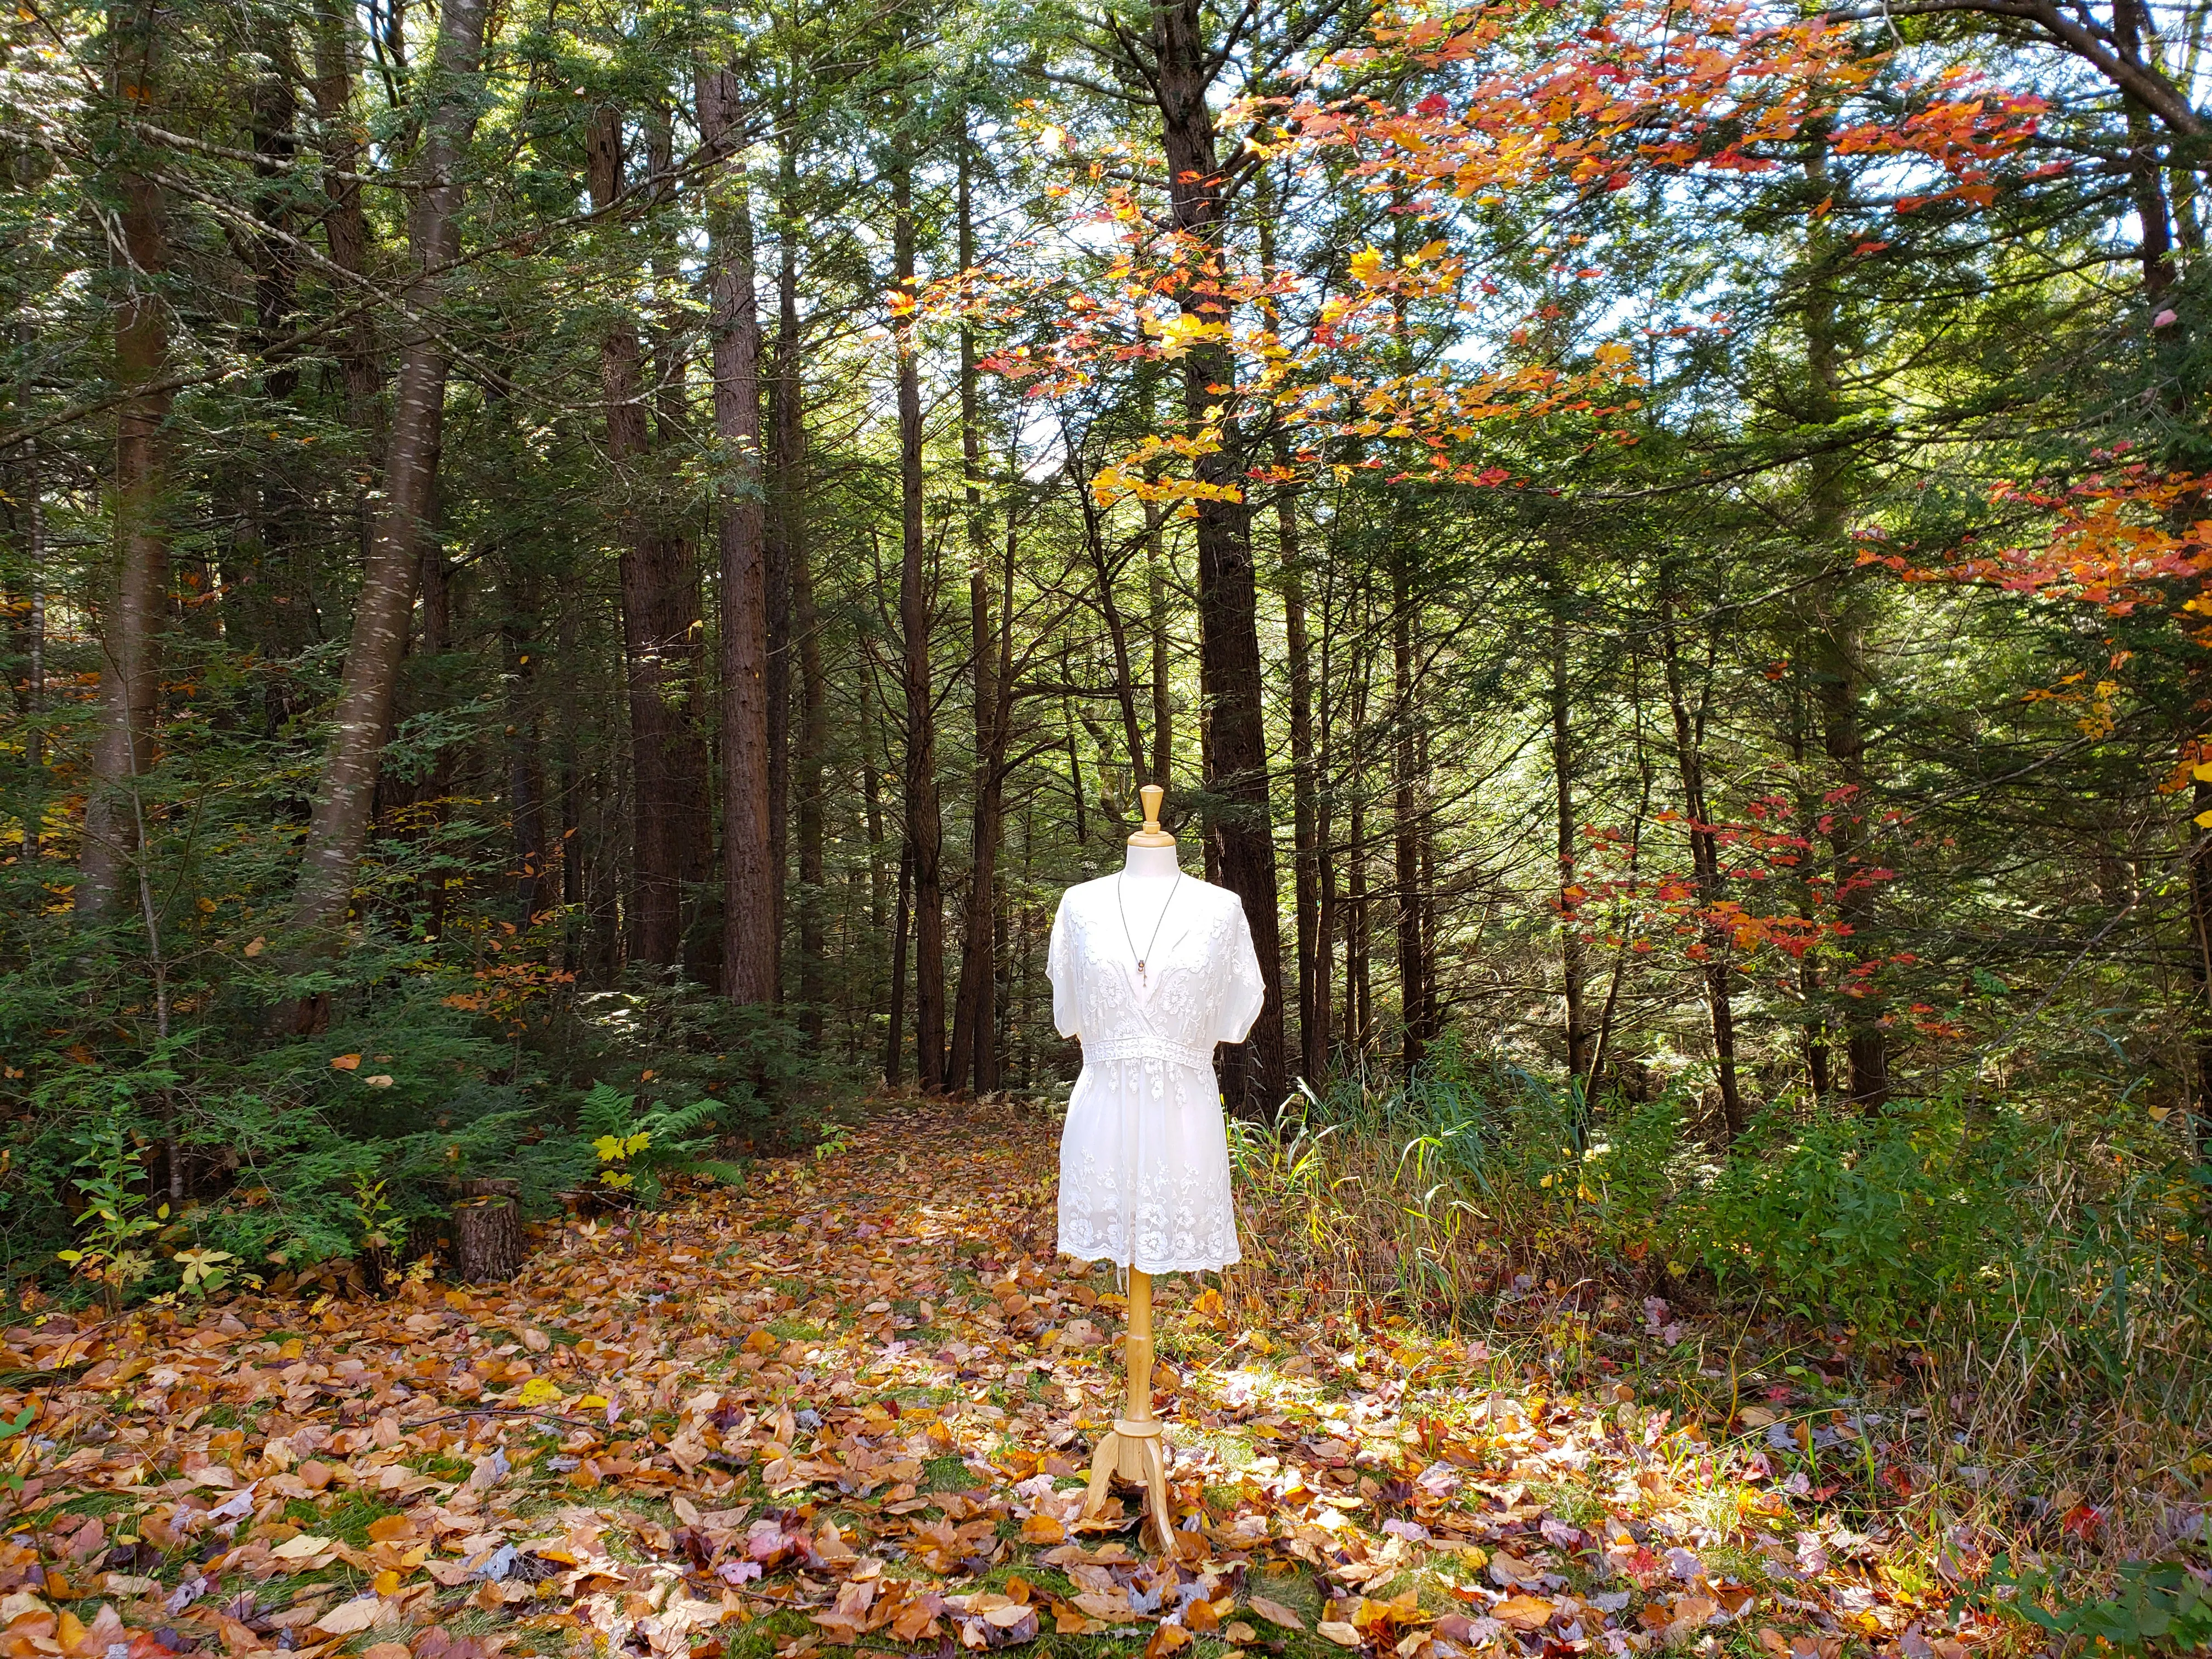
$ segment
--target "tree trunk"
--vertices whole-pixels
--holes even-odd
[[[946,1078],[949,1090],[966,1090],[972,1072],[976,1094],[986,1092],[988,1077],[994,1075],[996,949],[995,924],[996,867],[1001,832],[1002,805],[1000,667],[1008,655],[992,616],[992,568],[982,498],[977,349],[973,330],[963,324],[959,334],[959,391],[965,518],[969,554],[969,599],[974,765],[971,828],[972,855]],[[958,256],[963,270],[973,268],[975,259],[969,139],[963,119],[957,170]]]
[[[886,1039],[883,1069],[886,1085],[895,1088],[900,1081],[904,1046],[903,1024],[909,941],[913,859],[911,848],[902,838],[895,917]]]
[[[1173,750],[1172,701],[1170,690],[1166,556],[1163,544],[1164,512],[1158,502],[1146,501],[1144,507],[1147,588],[1147,624],[1151,664],[1152,720],[1150,780],[1170,789]]]
[[[1554,783],[1557,884],[1567,1066],[1571,1077],[1587,1078],[1590,1070],[1590,1036],[1584,1004],[1586,963],[1577,908],[1582,900],[1577,880],[1578,827],[1573,790],[1576,766],[1572,733],[1569,650],[1563,574],[1554,568],[1550,597],[1552,761]]]
[[[989,573],[978,569],[970,579],[970,626],[974,657],[975,748],[973,831],[974,857],[964,924],[947,1086],[963,1088],[972,1066],[976,1093],[983,1093],[995,1079],[997,865],[1003,830],[1003,776],[1011,703],[1007,682],[1011,676],[1011,654],[1006,610],[995,625],[992,616]],[[1010,514],[1008,569],[1015,544]]]
[[[354,116],[355,13],[338,0],[318,0],[315,15],[315,103],[325,167],[324,193],[330,205],[321,218],[330,259],[340,270],[367,283],[372,240],[360,183],[360,145]],[[383,444],[376,406],[384,382],[372,313],[365,308],[349,322],[338,354],[351,419],[362,435],[373,464],[380,461]],[[361,290],[340,294],[341,301],[350,305],[363,296]]]
[[[826,1000],[824,919],[824,766],[830,746],[829,708],[807,532],[802,338],[798,312],[798,243],[800,229],[797,169],[798,126],[792,125],[780,149],[777,212],[780,252],[772,443],[775,470],[770,500],[792,596],[792,625],[799,670],[800,718],[791,786],[796,809],[799,1024],[817,1045],[823,1036]]]
[[[526,930],[536,920],[544,904],[550,862],[547,846],[544,770],[540,755],[538,696],[536,687],[535,615],[520,609],[510,613],[505,629],[509,684],[509,801],[516,865],[515,926]]]
[[[1723,1145],[1734,1142],[1746,1125],[1737,1073],[1731,984],[1732,942],[1717,909],[1724,896],[1717,834],[1711,817],[1703,775],[1702,741],[1705,706],[1711,693],[1711,663],[1693,714],[1683,684],[1674,617],[1675,594],[1662,574],[1660,641],[1692,858],[1694,884],[1701,912],[1702,976],[1707,994],[1721,1101]]]
[[[1392,765],[1395,945],[1401,997],[1401,1071],[1408,1076],[1419,1061],[1424,1049],[1426,993],[1421,923],[1420,823],[1416,739],[1413,607],[1406,551],[1401,546],[1392,556],[1392,652],[1393,672]]]
[[[609,455],[627,501],[618,509],[625,544],[619,567],[635,792],[630,950],[633,959],[666,967],[683,962],[685,886],[705,877],[698,842],[705,817],[706,757],[693,717],[698,682],[700,600],[693,548],[651,499],[655,492],[638,326],[627,313],[611,320],[601,340],[600,360]],[[623,194],[624,143],[621,112],[604,106],[596,112],[588,141],[589,187],[595,209],[605,212]]]
[[[1809,592],[1811,678],[1821,714],[1823,745],[1841,791],[1826,811],[1838,921],[1847,927],[1863,968],[1881,960],[1871,933],[1876,894],[1861,852],[1866,775],[1861,704],[1863,697],[1863,628],[1856,580],[1845,575],[1822,578]],[[1803,325],[1808,370],[1806,423],[1815,428],[1833,425],[1844,417],[1837,282],[1845,255],[1821,221],[1814,221],[1808,236]],[[1852,1099],[1866,1110],[1879,1109],[1889,1095],[1887,1048],[1874,999],[1854,1000],[1845,1018],[1845,1048]],[[1816,451],[1810,463],[1807,537],[1814,557],[1825,563],[1842,547],[1847,510],[1846,453]],[[1808,150],[1806,169],[1814,188],[1828,188],[1826,139],[1817,137]]]
[[[905,738],[905,828],[914,890],[916,1060],[918,1082],[925,1091],[940,1091],[945,1082],[943,915],[940,869],[941,828],[935,762],[934,712],[930,656],[932,610],[923,521],[923,435],[915,342],[910,325],[901,325],[897,345],[897,389],[902,534],[899,602],[903,644]],[[893,167],[895,281],[909,295],[915,289],[915,228],[912,201],[912,155],[902,147]]]
[[[790,681],[793,636],[793,520],[781,509],[781,495],[769,520],[765,569],[767,651],[765,684],[768,742],[768,830],[772,908],[771,947],[775,957],[775,999],[781,1001],[781,956],[787,903],[792,761]],[[796,404],[778,401],[774,412],[778,423],[771,438],[781,459],[783,443],[792,435],[780,422],[787,416],[796,419]],[[779,165],[779,191],[796,181],[784,176],[785,163],[795,167],[795,133],[787,136]],[[787,258],[793,252],[788,226],[782,240]]]
[[[1192,349],[1184,358],[1184,412],[1188,430],[1218,429],[1221,447],[1197,458],[1197,477],[1219,491],[1196,503],[1200,650],[1207,698],[1207,791],[1216,807],[1211,830],[1221,882],[1242,900],[1261,971],[1266,999],[1248,1042],[1236,1047],[1224,1066],[1224,1098],[1232,1111],[1270,1110],[1282,1098],[1286,1071],[1278,902],[1257,623],[1257,587],[1243,485],[1245,464],[1234,420],[1207,413],[1232,398],[1236,365],[1226,348],[1209,342]],[[1168,0],[1152,11],[1152,40],[1174,227],[1204,245],[1218,245],[1222,229],[1221,180],[1208,91],[1211,77],[1200,0]],[[1209,285],[1187,281],[1175,297],[1184,316],[1209,324],[1218,304]]]
[[[1371,657],[1363,653],[1352,682],[1347,726],[1352,734],[1344,793],[1349,797],[1349,819],[1343,857],[1347,872],[1344,910],[1346,957],[1345,1036],[1355,1064],[1364,1064],[1372,1034],[1368,849],[1366,833],[1365,736]]]
[[[1290,687],[1289,719],[1292,773],[1296,942],[1299,1019],[1299,1071],[1307,1080],[1317,1083],[1326,1072],[1329,1042],[1330,987],[1321,904],[1322,854],[1316,773],[1313,669],[1294,491],[1287,485],[1278,490],[1275,501]],[[1278,465],[1288,459],[1279,448]]]
[[[405,643],[423,530],[432,511],[448,362],[443,344],[433,331],[414,333],[404,349],[387,446],[384,508],[375,518],[335,717],[335,732],[325,779],[313,810],[292,921],[302,931],[327,932],[343,918],[368,829],[397,672]],[[428,104],[410,234],[410,257],[419,280],[414,297],[418,310],[434,311],[442,286],[440,272],[459,256],[462,151],[474,126],[476,77],[483,46],[487,0],[447,0],[441,8],[432,67],[421,81]]]
[[[23,787],[18,797],[22,861],[33,871],[40,870],[44,848],[42,830],[50,787],[42,715],[46,707],[46,597],[44,485],[40,445],[33,439],[21,444],[12,483],[21,515],[23,593],[20,603],[9,603],[7,611],[15,619],[13,649],[23,669],[20,685],[9,675],[23,736]]]
[[[296,550],[307,506],[295,477],[300,454],[295,434],[270,432],[265,446],[249,435],[238,459],[246,475],[239,493],[240,527],[224,553],[222,612],[226,633],[258,655],[264,734],[273,740],[296,713],[298,693],[289,665],[313,638],[312,583],[304,579]],[[248,94],[256,177],[253,214],[270,230],[245,240],[253,274],[253,339],[262,364],[261,392],[272,411],[288,406],[301,382],[297,350],[285,339],[298,325],[298,253],[295,245],[296,201],[289,173],[297,151],[296,66],[289,23],[267,18],[257,42],[270,70],[256,79]]]
[[[1274,492],[1279,583],[1285,617],[1293,817],[1293,873],[1298,1020],[1298,1071],[1308,1081],[1319,1082],[1327,1066],[1330,1000],[1320,906],[1322,856],[1319,842],[1313,732],[1313,678],[1295,485],[1279,484]],[[1255,206],[1262,276],[1271,285],[1275,273],[1275,225],[1279,209],[1273,168],[1260,169]],[[1274,465],[1286,475],[1291,471],[1289,442],[1279,430],[1273,441]],[[1270,325],[1276,320],[1272,301],[1262,305]]]
[[[878,745],[871,716],[875,697],[866,690],[859,698],[859,738],[862,758],[862,799],[864,823],[868,843],[869,924],[872,932],[879,938],[890,923],[889,893],[890,884],[884,848],[888,840],[883,800],[882,769],[878,763]]]
[[[1831,1056],[1826,1021],[1820,1012],[1821,977],[1816,952],[1808,950],[1798,959],[1798,991],[1805,1013],[1804,1050],[1808,1085],[1814,1102],[1824,1099],[1832,1088]],[[1809,836],[1820,817],[1819,794],[1808,775],[1808,721],[1802,675],[1794,676],[1790,695],[1790,726],[1786,738],[1791,757],[1796,819]],[[1801,908],[1808,918],[1817,916],[1821,904],[1811,859],[1804,859],[1796,886]]]
[[[769,819],[770,736],[766,686],[768,639],[759,365],[761,335],[755,300],[755,258],[749,194],[741,163],[728,153],[738,125],[739,88],[730,70],[702,70],[697,83],[702,140],[723,153],[710,187],[708,228],[712,264],[712,363],[715,429],[729,485],[718,506],[721,635],[723,892],[722,991],[734,1004],[761,1005],[774,1001],[776,979],[774,873]]]
[[[167,363],[166,310],[156,288],[167,274],[167,250],[161,191],[146,174],[127,168],[118,179],[124,295],[115,320],[114,366],[122,398],[116,410],[113,580],[100,607],[100,695],[74,907],[79,918],[95,921],[111,913],[122,896],[125,866],[137,846],[139,818],[136,780],[152,763],[160,700],[159,639],[165,618],[169,564],[165,495],[167,483],[161,429],[171,408],[172,393],[146,387],[159,380]],[[114,71],[118,94],[137,105],[150,107],[157,70],[159,24],[150,6],[138,9],[118,33]]]
[[[1335,750],[1336,698],[1333,674],[1334,582],[1324,575],[1313,676],[1316,738],[1309,770],[1314,815],[1312,854],[1317,884],[1316,923],[1316,1018],[1321,1026],[1316,1065],[1308,1074],[1316,1083],[1325,1075],[1333,1056],[1336,1033],[1331,1028],[1335,945],[1340,919],[1335,836],[1336,821],[1332,766]],[[1326,573],[1325,562],[1316,561],[1316,573]]]

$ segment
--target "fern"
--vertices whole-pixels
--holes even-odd
[[[580,1130],[599,1166],[597,1180],[603,1191],[648,1208],[657,1205],[670,1176],[686,1176],[741,1186],[745,1172],[742,1165],[706,1156],[714,1143],[711,1132],[726,1105],[713,1098],[702,1098],[682,1108],[641,1110],[635,1096],[624,1094],[602,1081],[586,1095],[580,1113]]]

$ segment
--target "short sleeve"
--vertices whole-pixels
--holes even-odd
[[[1056,910],[1049,941],[1048,957],[1048,976],[1052,989],[1054,1020],[1056,1030],[1064,1039],[1078,1036],[1078,1006],[1074,984],[1074,968],[1066,903],[1065,895]]]
[[[1214,1041],[1234,1043],[1243,1042],[1262,1009],[1266,988],[1242,900],[1231,896],[1229,957],[1224,977],[1224,992],[1219,1006],[1219,1026],[1212,1034]]]

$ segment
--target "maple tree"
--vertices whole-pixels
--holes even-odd
[[[1246,96],[1223,115],[1243,145],[1206,186],[1218,191],[1264,164],[1325,173],[1440,228],[1462,204],[1498,209],[1514,191],[1619,191],[1653,177],[1765,173],[1784,165],[1772,152],[1814,129],[1838,155],[1905,158],[1934,168],[1936,181],[1894,202],[1899,214],[1943,203],[1987,208],[2008,178],[2049,175],[2019,165],[2045,105],[2037,96],[1986,86],[1973,70],[1955,66],[1905,92],[1905,110],[1885,119],[1838,120],[1838,108],[1880,76],[1884,59],[1841,24],[1765,15],[1737,0],[1615,11],[1601,25],[1573,24],[1541,3],[1377,24],[1370,44],[1344,51],[1315,73],[1322,81],[1449,76],[1454,95],[1433,90],[1405,108],[1369,94]],[[1091,479],[1102,505],[1128,498],[1173,504],[1182,514],[1298,475],[1278,463],[1225,478],[1200,463],[1238,446],[1230,434],[1239,422],[1271,422],[1286,432],[1301,469],[1353,465],[1405,480],[1503,486],[1512,473],[1480,462],[1486,423],[1571,414],[1616,441],[1634,441],[1625,419],[1643,407],[1631,346],[1613,338],[1592,343],[1581,367],[1530,353],[1497,368],[1451,362],[1408,373],[1404,364],[1408,313],[1426,306],[1482,318],[1498,288],[1438,237],[1395,258],[1369,243],[1315,281],[1242,259],[1220,234],[1163,221],[1127,174],[1158,159],[1123,147],[1083,154],[1062,127],[1036,118],[1030,127],[1076,179],[1053,191],[1078,236],[1096,228],[1114,239],[1110,259],[1074,260],[1059,278],[1032,279],[1060,307],[1044,338],[1009,346],[985,362],[1034,397],[1073,393],[1115,364],[1218,356],[1210,397],[1180,428],[1151,435]],[[984,307],[1002,283],[965,271],[942,282],[927,302],[946,314]],[[1523,346],[1541,312],[1510,332]]]

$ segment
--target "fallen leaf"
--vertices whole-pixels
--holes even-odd
[[[1553,1612],[1553,1604],[1545,1598],[1517,1594],[1508,1597],[1490,1610],[1490,1616],[1511,1629],[1527,1631],[1540,1630],[1549,1620]]]
[[[1279,1602],[1261,1596],[1254,1595],[1248,1598],[1248,1604],[1251,1611],[1269,1622],[1286,1629],[1303,1632],[1306,1628],[1301,1618],[1296,1612]]]
[[[313,1627],[330,1636],[339,1637],[355,1634],[368,1630],[375,1620],[384,1603],[378,1595],[372,1594],[342,1602],[318,1619]]]

